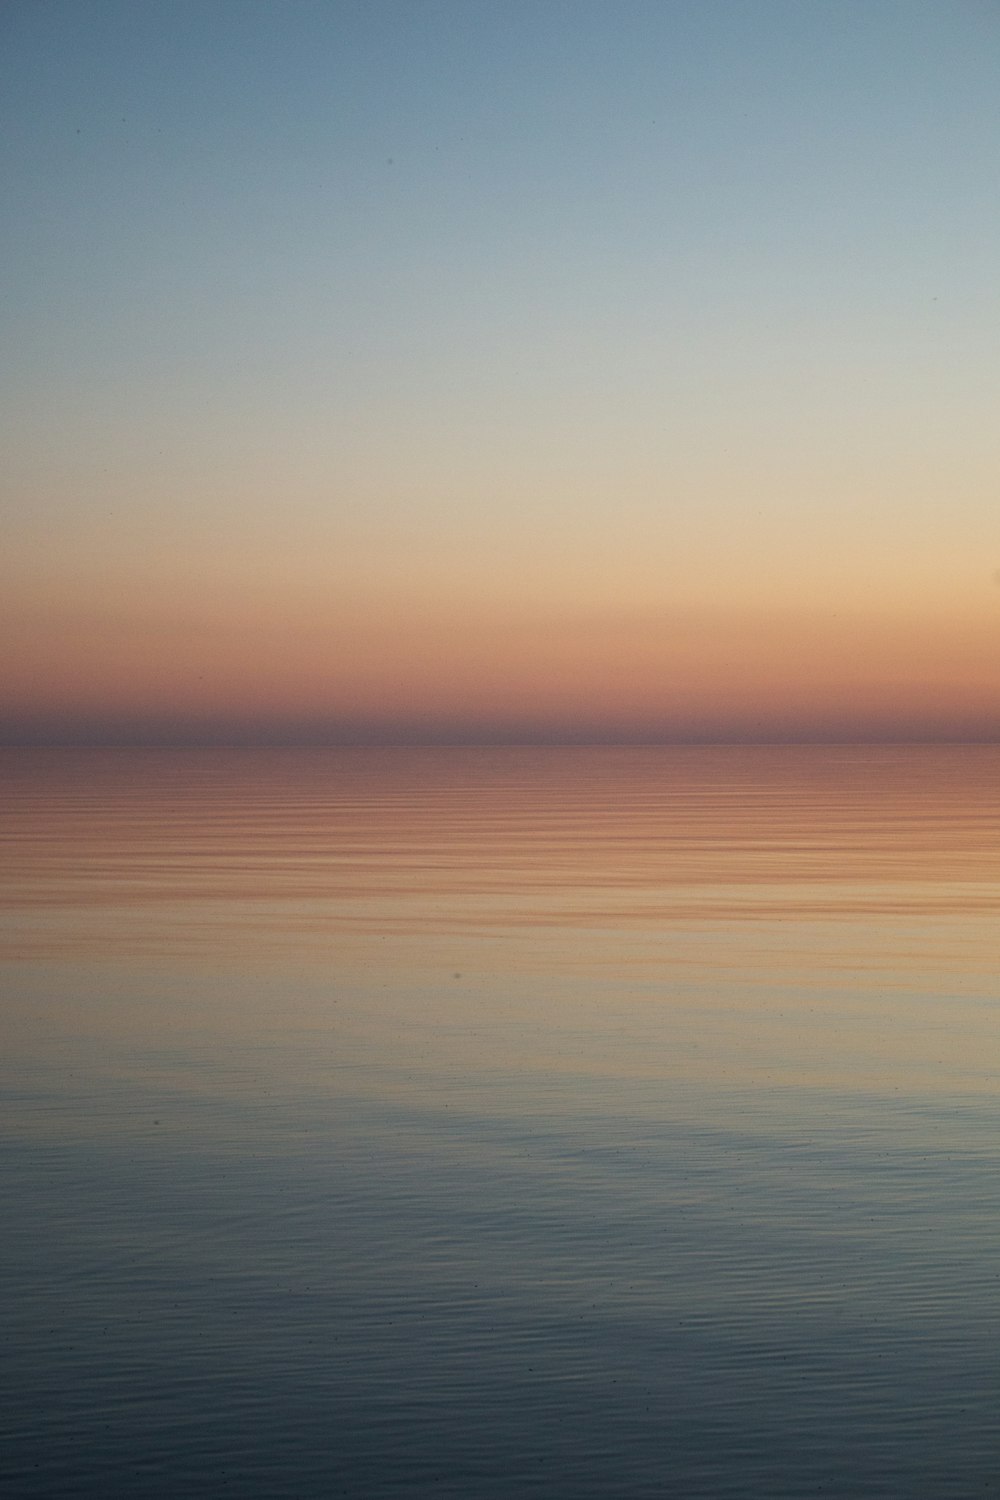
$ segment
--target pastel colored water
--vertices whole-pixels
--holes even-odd
[[[1000,995],[1000,749],[993,747],[4,752],[3,780],[2,1338],[0,1482],[4,1496],[491,1497],[968,1497],[1000,1489]]]

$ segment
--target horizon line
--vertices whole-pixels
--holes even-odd
[[[765,748],[879,746],[971,747],[1000,745],[1000,732],[970,735],[936,733],[860,734],[835,733],[750,735],[716,734],[656,736],[595,735],[449,736],[251,736],[202,734],[154,735],[8,736],[0,733],[0,751],[173,750],[281,750],[563,749]]]

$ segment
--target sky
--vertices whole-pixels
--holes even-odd
[[[0,171],[3,188],[0,738],[21,741],[593,741],[1000,739],[1000,4],[995,0],[269,0],[7,0],[0,15]]]

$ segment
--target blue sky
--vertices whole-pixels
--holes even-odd
[[[695,612],[710,635],[733,608],[762,620],[775,608],[935,621],[956,640],[953,669],[973,674],[986,712],[1000,560],[996,418],[1000,10],[992,3],[588,3],[202,4],[12,3],[4,9],[0,157],[5,182],[4,427],[9,608],[17,641],[6,711],[14,720],[68,701],[66,682],[93,679],[91,712],[128,713],[128,671],[106,647],[115,628],[175,642],[199,619],[250,641],[293,613],[304,617],[317,714],[346,713],[343,682],[321,680],[317,638],[372,665],[372,614],[395,617],[405,645],[429,614],[486,636],[604,614]],[[644,678],[645,701],[668,719],[675,696],[667,660]],[[102,618],[90,659],[57,624]],[[172,672],[162,711],[182,710],[183,681]]]

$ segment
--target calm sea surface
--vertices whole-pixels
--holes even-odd
[[[1000,1489],[1000,748],[795,748],[131,752],[3,752],[2,919],[0,1492],[6,1497],[591,1497],[969,1497]]]

